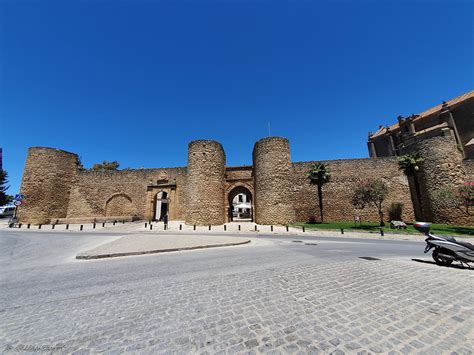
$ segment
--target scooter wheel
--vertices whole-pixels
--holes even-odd
[[[433,258],[436,263],[437,264],[441,266],[449,266],[454,261],[451,259],[445,258],[442,256],[440,254],[438,250],[434,250],[432,254],[432,256]]]

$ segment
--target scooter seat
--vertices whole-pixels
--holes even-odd
[[[458,242],[454,237],[450,236],[449,236],[441,235],[443,236],[439,236],[449,241],[454,242]]]

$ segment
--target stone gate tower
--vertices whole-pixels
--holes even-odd
[[[293,205],[292,192],[292,167],[290,159],[290,149],[288,139],[279,137],[269,137],[260,140],[255,144],[253,152],[254,180],[255,202],[255,221],[259,224],[276,224],[285,225],[294,221],[295,215]]]
[[[70,192],[73,185],[79,162],[78,155],[61,150],[42,147],[33,147],[29,149],[23,176],[21,188],[22,193],[27,196],[26,202],[19,210],[19,217],[23,223],[44,224],[50,222],[51,218],[66,218]]]
[[[222,145],[216,141],[208,140],[196,140],[188,144],[188,160],[186,190],[186,223],[200,225],[219,225],[225,223],[225,202],[224,198],[225,168],[226,159]]]

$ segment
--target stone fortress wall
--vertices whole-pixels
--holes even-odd
[[[351,202],[353,191],[359,182],[368,179],[381,179],[389,186],[389,195],[385,201],[385,217],[388,218],[388,209],[392,203],[403,203],[402,219],[406,221],[414,221],[413,207],[407,177],[399,170],[397,158],[350,159],[321,161],[327,165],[331,172],[331,181],[323,186],[324,221],[352,221],[357,214],[364,221],[378,221],[378,211],[372,207],[361,210],[354,207]],[[319,203],[316,186],[310,184],[307,178],[308,172],[314,162],[297,162],[293,164],[293,198],[296,221],[306,221],[313,220],[320,222],[319,209]]]
[[[313,162],[291,162],[289,141],[279,137],[268,137],[257,142],[253,149],[253,166],[225,167],[225,153],[220,143],[207,140],[192,141],[189,145],[187,167],[112,171],[93,171],[81,169],[77,155],[52,148],[30,147],[24,172],[21,191],[27,198],[26,203],[19,208],[19,218],[22,223],[44,223],[111,220],[130,219],[154,220],[157,195],[166,191],[169,220],[184,220],[187,224],[206,225],[222,224],[229,221],[229,200],[239,192],[247,191],[251,196],[253,210],[252,214],[256,223],[282,225],[297,221],[319,220],[317,190],[306,177]],[[389,204],[398,202],[403,204],[403,220],[414,221],[412,197],[408,180],[398,168],[397,158],[393,157],[339,160],[325,161],[332,173],[332,181],[323,187],[325,221],[352,221],[356,213],[364,220],[378,221],[377,209],[355,210],[351,203],[351,197],[354,186],[361,180],[372,178],[381,178],[390,186],[390,194],[385,204],[385,214],[388,219]],[[420,146],[421,151],[432,158],[427,174],[439,170],[438,165],[449,163],[454,155],[454,150],[446,154],[436,153]],[[443,179],[451,179],[451,167],[442,170],[439,179],[425,184],[426,198],[434,200],[436,184]],[[441,218],[448,218],[445,209],[433,207],[433,213],[428,220],[437,221]],[[461,161],[460,174],[474,175],[472,166]],[[472,225],[472,220],[456,215],[448,222]],[[448,143],[440,140],[440,150],[449,149],[443,145]]]

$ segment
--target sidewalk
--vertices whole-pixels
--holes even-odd
[[[131,233],[138,232],[146,234],[170,233],[177,233],[203,235],[227,234],[253,234],[257,237],[260,235],[288,235],[312,237],[350,238],[392,240],[417,241],[424,241],[425,236],[421,234],[411,234],[389,233],[385,232],[384,237],[377,233],[357,231],[345,231],[343,235],[340,230],[310,230],[306,229],[305,232],[300,228],[280,226],[258,225],[252,222],[234,222],[216,226],[199,226],[187,225],[182,221],[170,221],[166,229],[163,222],[152,222],[150,228],[150,223],[143,221],[119,223],[114,224],[109,222],[103,228],[101,223],[97,223],[95,229],[91,223],[87,224],[70,224],[68,227],[64,224],[59,224],[54,227],[51,225],[43,225],[40,230],[37,225],[31,225],[29,230],[25,224],[20,228],[8,228],[7,224],[0,224],[0,230],[28,232],[42,232],[46,233],[61,232],[82,233],[80,232],[107,233],[113,232],[124,233]],[[456,236],[457,240],[473,243],[473,238]]]
[[[140,235],[131,235],[125,236],[119,239],[102,245],[77,255],[75,259],[93,259],[117,257],[177,251],[208,248],[240,245],[250,243],[249,239],[225,236],[181,235],[164,235],[142,234]]]

